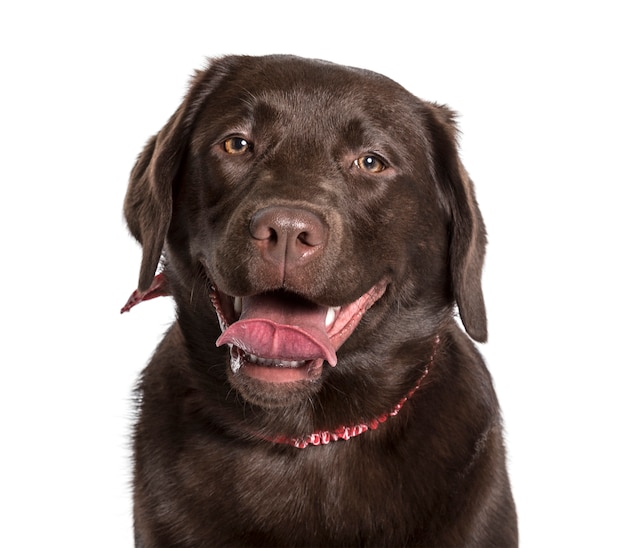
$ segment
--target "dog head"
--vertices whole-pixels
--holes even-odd
[[[166,258],[166,273],[175,293],[181,322],[214,306],[223,331],[217,344],[230,346],[230,382],[246,397],[256,402],[278,401],[288,390],[298,394],[331,367],[357,353],[364,344],[390,348],[390,342],[431,336],[450,318],[455,303],[467,333],[477,341],[487,340],[486,316],[480,284],[486,238],[472,183],[458,157],[454,116],[446,107],[422,101],[391,80],[368,71],[286,56],[251,57],[232,56],[216,60],[194,77],[184,101],[162,130],[149,141],[132,171],[124,211],[131,232],[144,248],[138,288],[148,289],[163,254]],[[187,325],[211,322],[197,318]]]

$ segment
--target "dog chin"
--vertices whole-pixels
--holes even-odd
[[[298,367],[291,368],[276,366],[258,365],[242,360],[233,368],[233,358],[231,349],[231,362],[228,367],[228,379],[230,384],[243,399],[249,403],[267,409],[273,409],[289,407],[309,399],[318,392],[323,382],[324,367],[323,363],[307,363]]]

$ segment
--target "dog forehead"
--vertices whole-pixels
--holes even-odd
[[[243,86],[249,91],[261,94],[281,90],[291,90],[301,92],[326,90],[336,93],[339,97],[347,92],[355,95],[363,91],[365,96],[368,91],[394,93],[404,89],[394,81],[374,71],[341,65],[327,61],[286,55],[256,56],[236,56],[223,59],[225,66],[217,67],[217,71],[230,76],[224,79],[236,85]]]
[[[222,125],[235,127],[252,120],[257,124],[279,126],[283,129],[305,127],[310,131],[327,130],[352,124],[357,120],[361,122],[371,121],[373,125],[390,130],[397,124],[404,132],[416,122],[420,101],[396,82],[380,74],[368,70],[344,66],[325,61],[282,55],[260,57],[242,56],[230,56],[214,62],[204,74],[205,78],[218,80],[207,97],[203,118],[212,126],[219,119]]]

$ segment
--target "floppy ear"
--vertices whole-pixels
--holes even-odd
[[[163,128],[149,140],[132,170],[124,204],[124,213],[129,228],[133,236],[141,243],[143,254],[139,277],[138,290],[145,291],[150,287],[161,257],[172,214],[173,188],[197,113],[207,97],[214,87],[211,83],[211,69],[203,72],[198,72],[192,81],[188,92],[181,105]]]
[[[431,128],[435,143],[435,151],[433,161],[436,178],[441,182],[451,215],[450,242],[450,269],[454,295],[462,322],[468,334],[476,341],[484,343],[487,339],[487,319],[481,283],[482,271],[487,240],[485,226],[475,196],[473,184],[459,158],[456,139],[456,126],[453,112],[442,105],[429,104],[433,116]]]

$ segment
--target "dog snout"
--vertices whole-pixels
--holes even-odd
[[[258,247],[264,260],[274,264],[280,269],[284,270],[307,262],[322,251],[328,238],[328,226],[320,216],[310,211],[303,209],[284,207],[267,207],[256,212],[250,220],[250,235]]]

